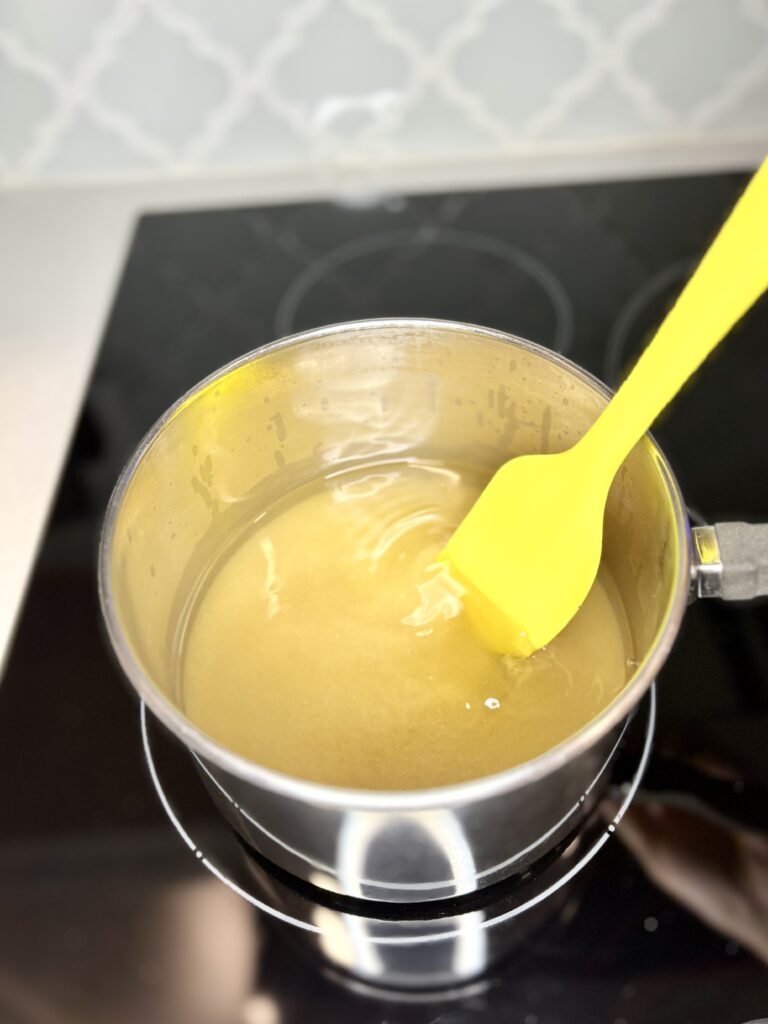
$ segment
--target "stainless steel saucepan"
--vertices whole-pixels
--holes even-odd
[[[132,687],[153,712],[192,752],[215,800],[246,841],[274,863],[312,884],[353,897],[400,902],[435,900],[480,889],[533,864],[575,828],[602,791],[624,724],[662,665],[674,641],[691,593],[741,599],[768,592],[768,528],[729,524],[690,531],[684,502],[665,458],[649,437],[638,444],[620,471],[610,493],[605,524],[605,558],[621,594],[631,628],[637,663],[623,690],[596,719],[544,755],[495,775],[441,788],[402,792],[342,789],[293,778],[246,759],[225,748],[186,718],[177,672],[178,654],[189,611],[206,569],[226,538],[277,498],[311,478],[345,466],[419,455],[493,467],[515,454],[566,449],[588,428],[610,396],[604,385],[561,356],[508,334],[458,323],[421,320],[376,320],[332,326],[292,337],[250,353],[198,384],[152,427],[118,481],[107,512],[100,552],[100,597],[111,641]]]

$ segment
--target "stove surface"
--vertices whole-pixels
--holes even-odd
[[[693,604],[659,682],[658,743],[640,800],[590,870],[568,923],[536,935],[521,954],[484,981],[450,997],[382,997],[344,986],[304,959],[291,941],[205,872],[171,829],[150,788],[141,754],[137,709],[109,654],[99,619],[95,587],[95,555],[101,516],[118,471],[150,423],[185,389],[228,360],[291,331],[347,319],[401,315],[457,319],[498,327],[556,348],[614,385],[633,360],[746,180],[741,174],[708,177],[382,199],[358,208],[324,203],[145,217],[138,226],[0,693],[0,1020],[12,1022],[279,1024],[330,1021],[457,1024],[464,1021],[737,1024],[768,1013],[768,605]],[[768,437],[766,409],[768,306],[763,300],[664,417],[656,432],[679,478],[694,518],[768,520]],[[206,797],[190,788],[184,811],[216,840],[216,819]]]

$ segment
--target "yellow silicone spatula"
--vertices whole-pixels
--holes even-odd
[[[464,607],[482,643],[496,651],[524,657],[550,642],[574,616],[594,583],[601,556],[604,510],[609,487],[621,463],[684,383],[768,286],[768,158],[748,186],[677,301],[627,379],[591,428],[578,443],[564,453],[520,456],[499,469],[450,540],[443,555],[451,574],[466,588]]]

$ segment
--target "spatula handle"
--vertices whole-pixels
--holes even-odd
[[[605,470],[613,475],[631,449],[703,361],[768,287],[768,162],[767,158],[752,179],[673,307],[614,398],[584,439],[588,448],[594,440],[605,453]]]

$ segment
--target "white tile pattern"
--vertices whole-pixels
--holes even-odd
[[[488,157],[505,158],[577,145],[656,146],[681,141],[727,145],[732,140],[768,145],[768,0],[410,0],[67,0],[0,0],[0,172],[8,182],[49,181],[270,169]]]

